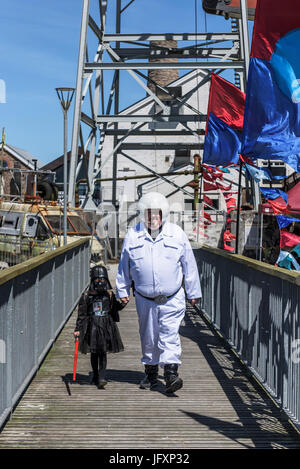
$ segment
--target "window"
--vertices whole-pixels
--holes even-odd
[[[4,159],[0,159],[0,169],[5,168],[9,167],[8,166],[8,164],[6,160]]]
[[[1,234],[5,234],[18,235],[20,231],[20,227],[22,223],[24,217],[24,213],[8,211],[1,211],[0,214],[0,218],[2,215],[2,222],[0,230]]]
[[[87,193],[87,184],[83,183],[80,183],[78,186],[78,195],[81,196],[85,196]]]
[[[43,240],[48,238],[49,237],[49,233],[47,229],[44,225],[41,219],[40,219],[38,223],[36,234],[36,237],[39,239]]]
[[[77,235],[82,234],[91,234],[87,226],[83,220],[78,216],[75,215],[67,217],[67,233]],[[53,232],[57,234],[63,234],[63,214],[61,215],[51,215],[45,216],[45,218],[49,224]]]
[[[184,209],[185,211],[189,211],[193,210],[193,199],[191,198],[187,199],[185,199],[184,202]]]
[[[177,168],[186,165],[188,165],[190,162],[191,153],[189,149],[176,149],[175,152],[175,156],[173,164],[174,168]]]
[[[78,216],[68,216],[68,219],[74,227],[79,233],[90,234],[90,231],[88,227],[84,221]]]

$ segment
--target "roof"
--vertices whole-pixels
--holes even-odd
[[[63,166],[64,162],[64,155],[62,155],[58,157],[45,165],[44,165],[39,169],[54,171]],[[80,156],[84,153],[82,151],[82,147],[78,147],[78,156]],[[67,162],[69,162],[71,157],[71,151],[68,151],[67,154]],[[86,152],[86,156],[88,159],[89,155],[89,151]]]
[[[25,150],[19,148],[8,144],[4,144],[4,150],[9,153],[15,158],[22,162],[26,167],[27,165],[30,169],[34,169],[34,161],[32,160],[36,159],[37,164],[37,168],[40,169],[43,165],[44,163],[40,161]]]

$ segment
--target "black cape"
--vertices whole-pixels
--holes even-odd
[[[80,332],[79,341],[79,350],[83,353],[93,352],[91,353],[107,352],[116,353],[124,350],[124,348],[117,324],[119,321],[119,315],[118,311],[124,307],[116,298],[112,290],[106,290],[100,293],[94,290],[90,287],[81,296],[78,307],[78,315],[75,330]],[[98,316],[91,314],[93,310],[93,305],[100,300],[104,310],[110,313],[106,316]]]

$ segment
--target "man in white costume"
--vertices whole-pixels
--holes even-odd
[[[139,213],[142,221],[128,231],[124,240],[116,281],[117,295],[125,305],[129,300],[130,290],[133,281],[139,325],[142,353],[142,362],[145,366],[145,378],[140,384],[141,388],[152,388],[158,384],[158,365],[164,368],[164,376],[166,383],[166,393],[172,393],[181,388],[183,384],[182,380],[178,375],[178,367],[181,363],[181,345],[179,333],[180,324],[185,314],[186,304],[185,291],[188,300],[193,305],[197,303],[201,297],[201,289],[198,271],[194,255],[187,237],[179,226],[168,222],[169,206],[166,198],[158,193],[152,192],[143,196],[139,202]],[[184,279],[185,292],[182,287]]]

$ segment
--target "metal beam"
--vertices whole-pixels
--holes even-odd
[[[155,130],[136,130],[131,132],[129,136],[142,137],[155,137],[159,138],[161,136],[176,136],[191,135],[191,130],[166,130],[157,129]],[[107,136],[111,136],[116,135],[121,136],[127,134],[127,129],[119,129],[116,130],[109,129],[105,132]],[[193,131],[198,135],[205,135],[205,129],[201,129]]]
[[[82,29],[81,33],[77,75],[76,108],[74,115],[72,146],[72,164],[77,164],[78,154],[78,136],[80,123],[90,127],[88,142],[84,146],[86,152],[89,144],[90,148],[89,170],[87,175],[90,185],[89,198],[96,175],[96,166],[105,163],[114,154],[113,177],[113,202],[117,202],[117,153],[122,154],[157,177],[157,173],[123,152],[127,149],[135,150],[176,149],[198,149],[203,147],[203,139],[206,116],[200,113],[198,107],[193,108],[187,101],[209,78],[211,70],[219,74],[222,70],[233,69],[242,73],[245,65],[244,57],[240,58],[238,47],[241,38],[239,30],[228,33],[139,33],[121,33],[121,15],[135,0],[124,0],[125,6],[121,7],[123,0],[116,0],[116,34],[105,34],[107,0],[97,0],[100,14],[99,22],[94,15],[94,10],[90,11],[90,0],[83,0]],[[197,86],[181,97],[173,96],[168,89],[152,82],[158,90],[170,95],[170,99],[177,100],[182,110],[190,114],[169,115],[170,109],[158,93],[149,93],[150,81],[145,72],[152,69],[171,69],[193,71],[190,75],[194,77],[205,74],[207,78],[197,81]],[[130,115],[119,110],[119,90],[118,75],[121,70],[126,70],[152,97],[144,100],[146,104],[152,103],[154,99],[164,109],[153,115]],[[105,99],[103,78],[106,70],[114,70],[114,77],[107,104]],[[89,37],[86,33],[87,26],[91,30],[92,40],[98,39],[97,52],[90,62],[87,55]],[[185,41],[180,46],[170,50],[162,45],[154,45],[151,41],[168,41],[166,40]],[[179,124],[170,126],[177,128],[151,130],[148,124],[169,122]],[[109,155],[103,155],[102,149],[104,141],[107,136],[112,136],[113,144]],[[91,112],[84,113],[82,109],[86,93],[90,91]],[[99,128],[100,138],[97,155],[95,154],[96,136]],[[190,143],[180,143],[184,135],[191,135]],[[158,62],[162,59],[176,58],[179,62]],[[72,184],[76,182],[70,173],[69,198]],[[105,49],[111,56],[103,61]],[[94,98],[90,89],[95,80]],[[136,136],[136,143],[129,143],[134,139],[126,137]],[[143,142],[148,135],[153,142]],[[178,185],[170,183],[178,190],[182,190]],[[171,143],[170,140],[176,140],[177,135],[179,142]],[[157,137],[165,141],[157,143]],[[150,57],[156,62],[148,62]],[[193,195],[184,191],[190,197]],[[83,147],[83,136],[81,137]]]
[[[212,47],[206,48],[201,48],[176,49],[171,51],[162,49],[152,50],[149,48],[123,48],[113,49],[114,51],[119,57],[129,59],[137,58],[140,59],[147,59],[155,57],[159,59],[164,58],[190,58],[188,59],[203,57],[208,58],[217,55],[221,57],[225,55],[232,48],[214,48]],[[231,57],[238,58],[238,53],[236,53]]]
[[[158,97],[158,96],[149,89],[147,85],[145,85],[143,81],[138,77],[134,71],[130,70],[128,70],[128,72],[145,90],[159,105],[162,109],[162,110],[166,110],[166,106],[165,105]],[[121,63],[125,66],[124,62],[121,62],[121,60],[119,56],[109,47],[107,47],[107,52],[112,56],[113,60],[114,60],[118,61],[113,63]]]
[[[77,75],[76,90],[74,110],[73,130],[72,137],[72,142],[70,163],[69,172],[69,183],[68,200],[73,206],[75,203],[75,179],[78,154],[78,146],[79,134],[81,111],[83,78],[84,60],[86,49],[86,42],[89,13],[89,0],[83,0],[82,15],[81,29],[78,62]]]
[[[154,150],[174,150],[178,149],[183,150],[185,149],[190,150],[194,150],[203,149],[203,137],[202,139],[202,143],[191,143],[169,142],[165,143],[161,142],[157,142],[135,143],[124,143],[119,146],[123,150],[133,150],[137,151]]]
[[[172,181],[163,176],[162,176],[155,171],[145,165],[139,161],[132,157],[122,151],[121,150],[121,154],[127,158],[131,161],[142,167],[157,177],[163,180],[169,184],[173,186],[177,189],[183,192],[189,196],[191,196],[191,193],[185,190]]]
[[[205,115],[193,114],[171,115],[165,115],[161,114],[157,115],[123,115],[101,115],[97,116],[96,120],[96,124],[98,125],[104,122],[112,123],[115,122],[143,122],[147,123],[158,122],[179,122],[177,123],[186,122],[206,122],[207,116]]]
[[[244,70],[244,62],[240,61],[222,62],[212,62],[174,62],[170,63],[162,62],[133,62],[129,63],[121,62],[86,63],[83,70],[87,73],[100,69],[103,70],[127,70],[144,69],[148,70],[157,69],[186,69],[190,70],[195,69],[229,69]]]
[[[187,41],[198,41],[217,40],[222,42],[225,41],[238,41],[239,37],[238,33],[232,33],[234,32],[230,33],[167,33],[135,33],[127,34],[122,33],[120,34],[106,34],[103,39],[105,42],[144,41],[162,41],[166,40]]]
[[[245,78],[247,82],[250,57],[249,44],[248,17],[247,9],[246,0],[241,0],[241,12],[242,34],[242,43],[244,54],[244,60]]]
[[[94,128],[96,127],[95,122],[91,117],[82,112],[81,113],[81,121],[87,125],[92,128]]]
[[[113,161],[112,174],[113,178],[112,189],[112,203],[115,208],[116,212],[118,212],[117,201],[117,183],[116,179],[117,175],[117,159],[118,153],[116,151],[120,144],[115,135],[114,139],[112,157],[113,155]],[[115,71],[116,77],[116,86],[114,98],[114,112],[115,114],[119,113],[119,71],[117,70]],[[121,30],[121,0],[116,0],[116,35],[120,34]],[[117,258],[118,252],[118,221],[117,225],[115,254]],[[120,47],[120,44],[116,38],[115,48]],[[114,122],[114,129],[117,130],[118,128],[118,122]],[[104,163],[101,160],[101,166],[103,167]],[[111,156],[109,155],[107,159]],[[126,138],[125,136],[122,138]]]
[[[103,32],[98,26],[92,17],[89,14],[89,23],[88,23],[90,27],[95,34],[98,38],[101,42],[103,38]]]

